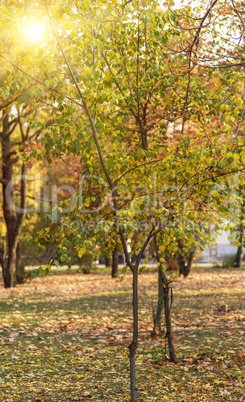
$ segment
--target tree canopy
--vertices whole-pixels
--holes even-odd
[[[184,238],[185,246],[191,250],[204,245],[211,225],[215,232],[225,226],[241,224],[239,209],[242,204],[243,174],[245,160],[243,127],[244,109],[244,46],[243,37],[244,25],[241,4],[214,0],[210,4],[192,8],[188,6],[177,7],[172,3],[146,1],[126,2],[117,1],[99,2],[50,2],[40,3],[5,2],[0,5],[6,30],[2,31],[1,58],[1,69],[8,67],[1,89],[2,109],[6,109],[9,96],[16,97],[16,91],[25,91],[21,102],[27,103],[31,99],[48,104],[47,115],[52,116],[52,124],[47,127],[47,121],[39,121],[37,126],[43,133],[30,157],[40,160],[44,157],[51,161],[53,157],[73,158],[79,175],[75,196],[58,204],[48,218],[51,223],[34,237],[38,245],[56,245],[60,260],[71,265],[74,251],[80,258],[87,250],[100,247],[100,251],[119,249],[124,252],[127,265],[133,273],[134,336],[130,349],[132,374],[134,370],[134,357],[137,346],[137,281],[139,264],[148,245],[155,245],[159,266],[164,262],[162,253],[177,254],[182,252],[180,245]],[[43,26],[43,36],[32,33],[32,37],[22,27],[32,19]],[[131,375],[131,400],[137,400],[135,378]],[[34,274],[49,272],[50,266],[41,266]],[[17,85],[12,83],[15,73],[18,77]],[[132,253],[136,254],[136,262],[132,262]]]

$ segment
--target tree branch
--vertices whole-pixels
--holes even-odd
[[[93,136],[96,146],[99,157],[103,171],[106,177],[106,178],[111,190],[113,188],[113,184],[108,172],[107,168],[105,164],[104,159],[99,143],[96,130],[95,125],[90,112],[89,108],[88,108],[86,103],[83,98],[83,95],[80,89],[72,70],[69,62],[67,58],[62,45],[59,38],[51,16],[48,7],[47,0],[45,0],[46,8],[54,33],[63,57],[67,66],[73,82],[81,99],[83,107],[84,108],[89,120]]]
[[[59,95],[61,94],[59,91],[54,88],[50,86],[48,86],[43,83],[36,78],[32,76],[25,71],[14,64],[2,55],[0,53],[0,58],[1,56],[4,60],[10,64],[16,69],[29,78],[39,84],[46,88],[46,89]],[[75,100],[68,96],[67,96],[64,98],[75,104],[81,107],[83,107],[83,105]]]

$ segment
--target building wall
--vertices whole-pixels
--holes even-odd
[[[234,247],[229,241],[227,238],[230,234],[223,231],[221,235],[217,235],[217,243],[214,243],[210,245],[212,246],[206,248],[202,253],[198,261],[203,262],[221,261],[226,257],[231,255],[235,255],[237,251],[237,247]],[[244,250],[244,255],[245,253],[245,248]]]

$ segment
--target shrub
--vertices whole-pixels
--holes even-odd
[[[79,266],[79,269],[77,269],[85,274],[90,274],[93,267],[93,263],[96,261],[97,257],[97,251],[93,250],[87,250],[85,254],[81,257],[79,258],[78,256],[76,259]]]
[[[229,255],[225,257],[222,262],[222,268],[227,268],[234,267],[234,263],[235,261],[236,255]]]

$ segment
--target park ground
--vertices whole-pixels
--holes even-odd
[[[1,282],[0,295],[0,401],[56,402],[61,401],[101,401],[112,402],[129,400],[129,376],[128,345],[131,339],[132,328],[131,275],[127,272],[123,278],[111,279],[108,272],[99,272],[87,275],[76,273],[68,273],[63,271],[57,274],[36,278],[30,282],[12,289],[4,289]],[[157,300],[157,274],[155,270],[140,274],[139,298],[140,304],[140,341],[137,358],[137,369],[139,401],[244,401],[245,389],[245,270],[202,268],[194,268],[193,273],[185,280],[173,275],[173,299],[172,310],[175,344],[179,362],[176,366],[168,361],[164,336],[151,338],[150,333],[152,326],[152,312]]]

